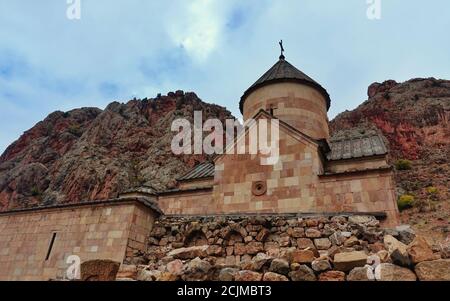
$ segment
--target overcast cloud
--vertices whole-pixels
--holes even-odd
[[[238,101],[243,92],[279,58],[278,40],[284,39],[287,60],[322,84],[332,96],[330,118],[347,109],[352,109],[366,99],[367,86],[372,82],[392,79],[403,81],[415,77],[433,77],[450,79],[450,2],[446,0],[382,0],[381,20],[368,20],[366,13],[368,6],[365,0],[191,0],[126,0],[81,0],[81,20],[66,19],[67,0],[0,0],[0,152],[37,122],[55,110],[66,110],[86,106],[104,107],[113,100],[125,102],[134,97],[152,97],[179,89],[196,92],[203,100],[227,107],[235,116],[239,116]]]

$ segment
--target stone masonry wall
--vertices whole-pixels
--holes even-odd
[[[161,210],[167,215],[179,215],[183,214],[188,215],[202,215],[209,214],[214,212],[217,213],[216,209],[216,203],[213,198],[212,189],[206,189],[202,191],[183,192],[164,195],[160,195],[158,199],[158,204]]]
[[[450,258],[450,245],[429,246],[423,238],[416,236],[408,226],[382,230],[377,219],[371,216],[361,216],[305,217],[293,215],[280,215],[276,216],[253,216],[163,217],[157,221],[148,241],[149,245],[146,255],[130,259],[127,265],[123,265],[117,279],[130,278],[142,281],[210,280],[233,281],[324,281],[393,280],[397,281],[434,280],[450,280]]]
[[[81,262],[97,259],[106,259],[123,262],[126,255],[133,256],[145,250],[145,243],[155,219],[154,213],[148,208],[136,203],[125,202],[118,204],[101,204],[89,206],[82,205],[74,207],[0,214],[0,280],[39,280],[60,279],[65,277],[65,271],[70,266],[66,262],[68,256],[75,255],[80,257]]]
[[[280,152],[278,165],[261,165],[261,155],[228,155],[220,157],[216,162],[216,170],[213,195],[215,206],[208,207],[208,214],[253,213],[291,213],[295,212],[308,213],[332,213],[347,212],[364,213],[385,212],[388,216],[386,224],[395,226],[398,222],[398,212],[391,169],[377,170],[355,173],[337,174],[329,176],[321,176],[324,172],[323,164],[320,157],[317,145],[297,134],[286,129],[280,128],[279,148]],[[261,195],[254,195],[252,188],[258,181],[266,186],[266,192]],[[250,139],[246,136],[246,146]]]
[[[302,85],[295,83],[277,83],[257,89],[249,95],[245,102],[243,115],[245,120],[252,118],[262,109],[268,112],[273,108],[275,116],[308,135],[316,139],[329,139],[329,134],[326,99],[315,89],[308,86]]]

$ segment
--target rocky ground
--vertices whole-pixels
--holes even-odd
[[[202,280],[225,281],[405,281],[450,280],[450,241],[430,246],[424,238],[418,235],[408,226],[382,230],[377,220],[370,216],[343,216],[308,218],[289,216],[267,217],[222,217],[197,219],[181,218],[164,218],[158,221],[150,237],[148,251],[144,254],[137,254],[122,265],[115,276],[116,280],[163,281],[197,281]],[[99,274],[99,269],[86,269],[82,268],[83,280],[92,277],[98,279],[100,275],[92,275],[92,270]],[[93,262],[94,267],[100,264]]]

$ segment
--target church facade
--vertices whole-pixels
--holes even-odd
[[[288,213],[330,215],[343,214],[368,214],[380,217],[386,225],[398,225],[398,212],[394,187],[393,172],[387,161],[388,151],[381,134],[372,130],[355,130],[330,137],[327,113],[331,105],[330,96],[322,86],[292,65],[281,55],[279,61],[245,92],[240,101],[240,108],[245,120],[266,118],[270,120],[277,119],[279,126],[279,162],[274,165],[261,165],[260,155],[242,154],[216,156],[213,162],[207,162],[197,166],[178,180],[178,188],[160,193],[143,189],[126,193],[122,196],[147,196],[155,199],[164,213],[169,215],[277,214]],[[244,136],[245,142],[248,146],[248,136]]]

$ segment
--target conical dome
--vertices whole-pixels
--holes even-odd
[[[271,68],[248,89],[247,89],[242,97],[241,96],[240,108],[242,114],[245,100],[252,92],[261,87],[275,83],[286,82],[291,82],[298,83],[310,86],[318,90],[325,98],[327,102],[327,109],[329,109],[331,104],[330,96],[324,88],[320,84],[285,60],[285,57],[282,55],[277,63]]]

